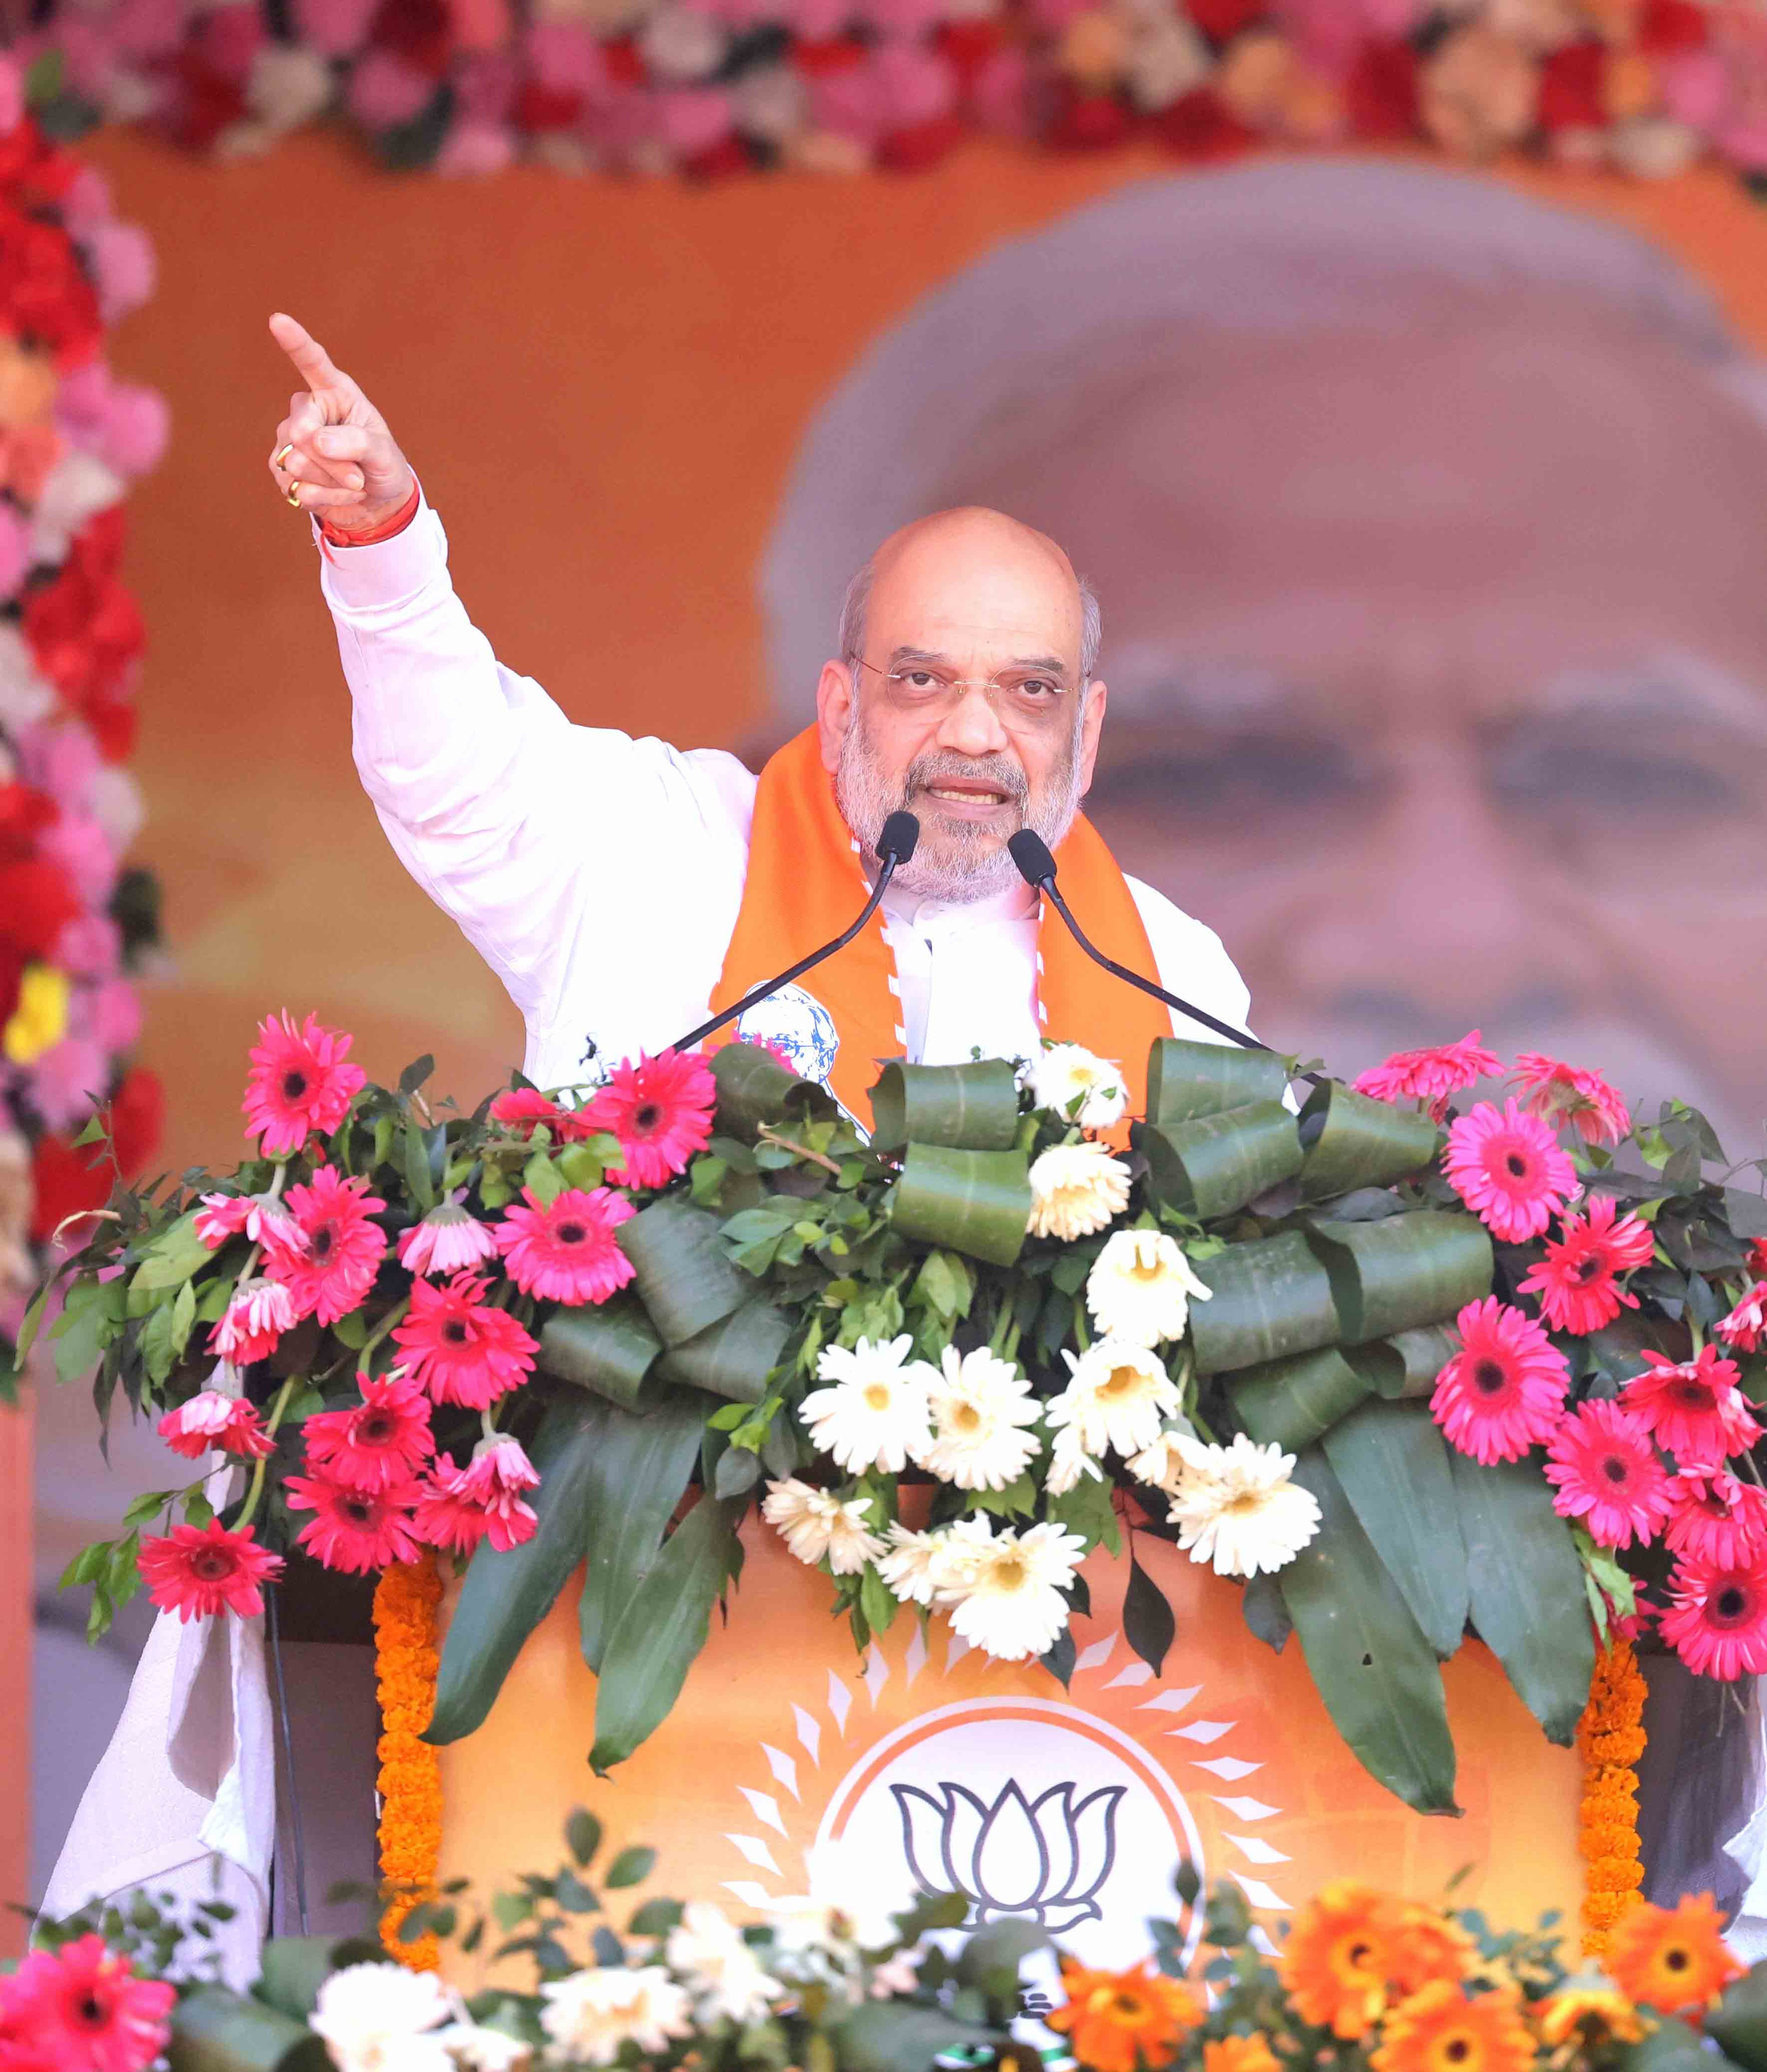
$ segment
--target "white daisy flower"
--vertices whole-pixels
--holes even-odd
[[[1032,1064],[1031,1082],[1035,1104],[1091,1128],[1105,1128],[1122,1118],[1128,1100],[1120,1063],[1100,1058],[1076,1043],[1046,1043]]]
[[[1087,1452],[1075,1427],[1070,1424],[1060,1426],[1055,1431],[1051,1446],[1050,1466],[1044,1478],[1044,1486],[1049,1495],[1061,1496],[1071,1492],[1085,1476],[1102,1480],[1102,1468]]]
[[[1320,1527],[1320,1509],[1313,1494],[1291,1480],[1295,1458],[1275,1445],[1259,1445],[1242,1433],[1227,1448],[1180,1437],[1172,1441],[1184,1465],[1169,1511],[1170,1521],[1180,1527],[1179,1544],[1196,1563],[1211,1562],[1218,1575],[1246,1577],[1282,1568],[1315,1537]]]
[[[521,2038],[475,2024],[462,2022],[438,2032],[435,2040],[445,2047],[457,2072],[525,2072],[533,2057],[533,2046]]]
[[[1087,1308],[1099,1331],[1146,1346],[1182,1337],[1186,1326],[1190,1299],[1208,1300],[1211,1293],[1196,1274],[1187,1256],[1171,1235],[1147,1229],[1116,1231],[1107,1240],[1089,1273],[1086,1285]]]
[[[762,1507],[763,1518],[781,1532],[791,1554],[808,1566],[827,1558],[835,1575],[854,1574],[883,1555],[886,1542],[867,1528],[865,1519],[873,1500],[867,1496],[846,1500],[793,1478],[770,1483]]]
[[[914,1531],[896,1522],[889,1528],[889,1548],[877,1561],[880,1576],[898,1600],[927,1607],[933,1603],[947,1559],[947,1536],[943,1531]]]
[[[453,2072],[453,2062],[434,2029],[454,2012],[454,2003],[440,1979],[432,1973],[417,1973],[393,1963],[369,1963],[349,1966],[331,1975],[320,1986],[309,2025],[324,2041],[338,2072],[383,2072],[383,2068],[397,2068],[397,2072]]]
[[[1128,1471],[1136,1479],[1159,1490],[1169,1497],[1176,1494],[1181,1476],[1185,1470],[1185,1461],[1178,1442],[1192,1436],[1169,1429],[1161,1432],[1145,1449],[1128,1461]]]
[[[1069,1242],[1103,1229],[1127,1207],[1130,1189],[1128,1167],[1103,1144],[1087,1141],[1051,1146],[1032,1162],[1029,1176],[1033,1198],[1027,1227],[1029,1235]]]
[[[1158,1355],[1143,1343],[1107,1335],[1078,1356],[1064,1348],[1063,1357],[1071,1372],[1069,1384],[1046,1407],[1052,1427],[1072,1427],[1084,1452],[1096,1457],[1112,1449],[1125,1457],[1136,1455],[1157,1441],[1165,1420],[1181,1410],[1181,1396]]]
[[[727,2017],[743,2026],[765,2018],[773,2002],[784,1996],[787,1989],[766,1973],[739,1930],[715,1903],[693,1901],[685,1906],[681,1922],[668,1934],[666,1947],[667,1964],[685,1980],[701,2020],[709,2021]]]
[[[623,2045],[631,2041],[642,2054],[663,2054],[672,2040],[692,2033],[690,1996],[660,1965],[635,1968],[604,1967],[581,1971],[559,1981],[542,1984],[540,1992],[548,2004],[540,2013],[540,2025],[550,2040],[546,2054],[550,2062],[605,2066],[614,2062]]]
[[[914,1452],[915,1462],[943,1481],[965,1489],[1001,1490],[1019,1477],[1040,1449],[1041,1441],[1025,1427],[1036,1424],[1040,1413],[1028,1380],[1013,1362],[1001,1358],[984,1346],[963,1355],[947,1346],[927,1399],[932,1425],[931,1439]]]
[[[963,1546],[963,1568],[940,1591],[955,1633],[997,1659],[1021,1660],[1044,1655],[1066,1626],[1070,1609],[1062,1591],[1072,1580],[1085,1553],[1085,1540],[1049,1522],[992,1534],[987,1519],[964,1522],[973,1529]]]
[[[818,1449],[852,1474],[877,1470],[899,1474],[914,1451],[927,1441],[927,1389],[935,1371],[923,1362],[906,1362],[912,1338],[904,1334],[889,1342],[875,1344],[862,1338],[853,1350],[832,1345],[823,1348],[817,1363],[818,1377],[834,1385],[810,1392],[800,1406],[800,1417]]]

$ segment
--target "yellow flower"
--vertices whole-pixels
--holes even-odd
[[[1629,2043],[1642,2041],[1644,2029],[1632,2004],[1613,1987],[1602,1984],[1580,1984],[1572,1980],[1541,2002],[1535,2011],[1541,2036],[1548,2045],[1555,2047],[1569,2041],[1584,2048],[1613,2042]]]
[[[70,989],[66,974],[53,966],[31,963],[24,968],[18,1001],[0,1038],[6,1058],[14,1065],[28,1066],[62,1040],[67,1030]]]

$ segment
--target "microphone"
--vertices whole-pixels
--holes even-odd
[[[839,951],[860,933],[873,915],[898,868],[910,861],[917,845],[920,827],[916,816],[900,809],[890,814],[885,822],[874,850],[881,866],[865,905],[853,923],[839,935],[682,1037],[672,1047],[678,1051],[687,1051],[754,1006]]]
[[[1020,874],[1033,888],[1046,896],[1078,944],[1090,958],[1115,976],[1242,1046],[1264,1051],[1272,1048],[1255,1037],[1223,1022],[1104,955],[1090,941],[1078,924],[1057,886],[1055,861],[1047,845],[1038,835],[1027,827],[1009,837],[1007,848]]]

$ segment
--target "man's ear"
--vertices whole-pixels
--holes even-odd
[[[1091,787],[1107,703],[1107,686],[1102,680],[1094,680],[1086,690],[1087,705],[1082,718],[1079,750],[1079,793],[1083,797]]]
[[[816,693],[817,722],[821,759],[830,775],[838,771],[842,746],[856,716],[856,689],[853,670],[845,663],[832,660],[824,664],[819,679]]]

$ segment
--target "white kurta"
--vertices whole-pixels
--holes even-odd
[[[356,766],[391,843],[413,877],[458,924],[501,979],[527,1025],[525,1073],[543,1087],[597,1077],[594,1065],[660,1048],[704,1019],[736,920],[745,878],[757,779],[734,756],[573,725],[538,684],[502,667],[451,588],[442,523],[425,504],[405,532],[377,545],[322,552],[323,581],[352,698]],[[273,1840],[274,1763],[261,1638],[231,1616],[201,1644],[162,1614],[144,1654],[124,1718],[84,1798],[45,1901],[52,1913],[146,1882],[191,1887],[219,1859],[243,1910],[230,1938],[230,1969],[248,1978],[262,1930]],[[1023,887],[968,906],[893,896],[885,905],[902,1008],[904,1054],[928,1063],[1032,1053],[1036,1047],[1037,899]],[[1164,985],[1227,1022],[1245,1027],[1248,993],[1214,933],[1149,888],[1129,880]],[[1206,1029],[1174,1016],[1176,1032],[1214,1040]]]

